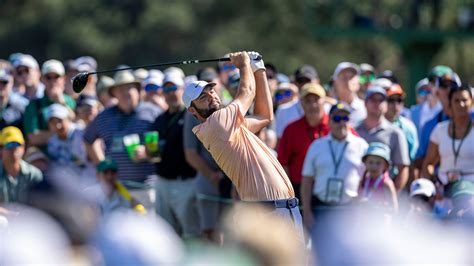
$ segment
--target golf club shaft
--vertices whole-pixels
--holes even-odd
[[[230,58],[217,58],[215,59],[210,59],[196,60],[180,61],[163,63],[146,65],[137,66],[124,68],[109,70],[103,70],[94,72],[90,72],[87,74],[97,74],[113,72],[119,71],[136,69],[141,68],[160,67],[165,66],[178,65],[193,64],[197,63],[214,62],[221,62],[230,61]]]

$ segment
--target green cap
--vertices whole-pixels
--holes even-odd
[[[452,185],[449,195],[450,193],[451,198],[455,198],[459,196],[465,195],[469,195],[474,196],[474,182],[469,181],[465,180],[461,180],[456,182]]]
[[[450,78],[452,79],[454,75],[454,71],[449,67],[448,66],[438,65],[439,66],[435,66],[430,72],[428,76],[428,79],[431,80],[436,77],[438,78],[447,77],[445,78]]]
[[[106,170],[110,170],[117,171],[118,169],[118,167],[116,161],[112,159],[107,159],[107,158],[99,162],[96,168],[97,172],[105,172]]]

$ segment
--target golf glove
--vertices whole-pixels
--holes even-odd
[[[254,73],[255,72],[261,69],[266,70],[263,60],[262,61],[261,56],[258,52],[250,51],[248,54],[251,60],[251,67]],[[257,58],[260,57],[260,59]]]

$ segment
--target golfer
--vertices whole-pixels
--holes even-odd
[[[255,134],[269,124],[273,118],[272,100],[266,77],[265,69],[263,61],[256,58],[260,55],[254,52],[239,52],[230,54],[231,62],[240,70],[240,82],[235,98],[228,106],[224,107],[215,89],[215,83],[208,83],[204,81],[195,81],[186,86],[183,96],[183,100],[188,110],[202,123],[193,128],[193,131],[221,168],[232,181],[242,201],[259,202],[272,208],[274,213],[295,223],[296,228],[302,239],[303,232],[301,215],[298,208],[298,201],[295,197],[294,191],[290,181],[283,168],[268,148]],[[253,117],[244,117],[252,104],[255,98]]]

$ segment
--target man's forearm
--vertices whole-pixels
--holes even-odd
[[[408,166],[402,165],[398,166],[397,167],[399,172],[395,179],[395,186],[397,190],[398,194],[399,193],[403,190],[407,183],[408,182],[409,170]]]
[[[265,70],[257,70],[254,74],[256,85],[256,92],[255,99],[254,114],[262,119],[267,119],[269,122],[273,120],[273,104],[270,91],[267,80]]]
[[[190,165],[196,170],[205,176],[209,178],[210,178],[214,171],[210,168],[206,161],[198,154],[196,150],[192,149],[188,149],[186,150],[185,151],[185,158],[189,165]]]
[[[312,194],[314,183],[314,179],[310,177],[306,177],[304,176],[302,180],[301,188],[301,194],[302,206],[304,211],[307,212],[311,213],[311,202]]]
[[[88,156],[93,163],[96,164],[105,159],[104,151],[102,150],[101,143],[101,142],[97,140],[92,144],[90,144],[86,142],[85,141],[85,145]]]
[[[48,143],[49,138],[52,136],[52,133],[48,131],[38,131],[40,132],[33,133],[28,135],[28,141],[30,146],[40,146],[47,145]]]

